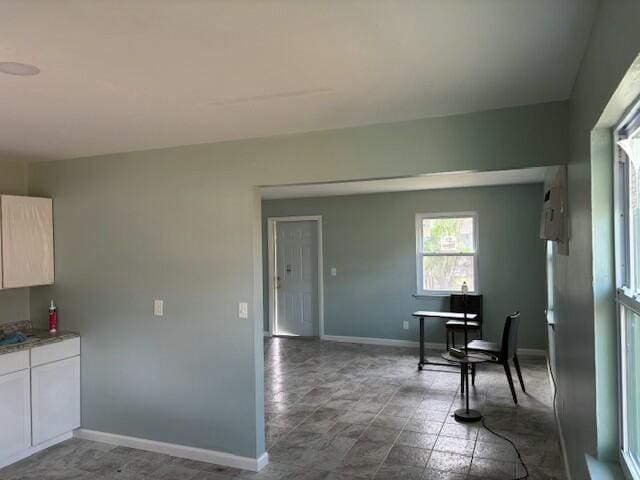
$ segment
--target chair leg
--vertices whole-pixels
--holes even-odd
[[[455,331],[452,330],[451,333],[451,346],[455,348],[456,347],[455,336]]]
[[[446,333],[446,350],[449,351],[449,338],[450,332],[447,328]]]
[[[518,360],[517,355],[514,355],[513,360],[520,384],[523,392],[526,393],[526,392],[521,371]]]
[[[509,360],[505,360],[503,364],[504,369],[506,374],[509,385],[513,399],[514,403],[518,404],[517,398],[514,386],[510,368],[508,361]]]
[[[476,368],[476,364],[472,364],[472,372],[471,370],[472,376],[472,386],[475,386]]]

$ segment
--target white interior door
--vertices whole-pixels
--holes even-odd
[[[317,221],[278,221],[276,225],[276,312],[275,333],[282,335],[305,336],[318,336],[318,256]]]

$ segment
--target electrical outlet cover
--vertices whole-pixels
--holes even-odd
[[[154,299],[154,316],[163,316],[163,300],[158,299]]]

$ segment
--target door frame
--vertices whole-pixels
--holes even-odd
[[[276,276],[275,267],[275,241],[276,223],[281,222],[310,221],[315,221],[317,225],[318,275],[318,306],[319,338],[324,338],[324,296],[323,273],[322,215],[310,215],[304,216],[268,217],[267,222],[268,233],[267,238],[268,272],[269,304],[269,335],[275,335],[277,315],[277,296],[275,290],[275,280]]]

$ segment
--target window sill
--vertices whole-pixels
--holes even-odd
[[[451,293],[428,293],[430,294],[424,293],[416,293],[411,295],[413,296],[411,297],[418,298],[437,298],[446,297],[451,295]]]
[[[622,470],[618,464],[614,462],[605,462],[601,461],[596,458],[589,455],[585,455],[587,466],[591,480],[627,480]]]
[[[417,298],[436,298],[449,297],[450,295],[457,294],[459,295],[463,293],[460,291],[453,291],[449,292],[444,292],[422,293],[416,293],[412,294],[412,297]],[[478,292],[469,292],[468,294],[469,296],[478,295]]]

